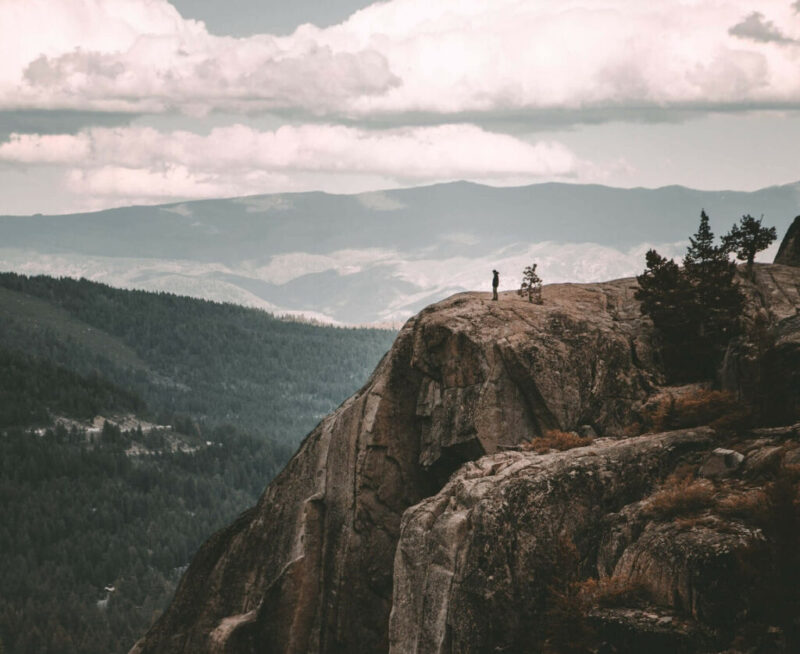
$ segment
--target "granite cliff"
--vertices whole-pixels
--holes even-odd
[[[781,244],[773,263],[792,266],[800,266],[800,216],[797,216],[790,226]]]
[[[541,306],[505,292],[497,303],[486,293],[462,293],[426,309],[408,322],[366,385],[317,426],[255,506],[202,546],[181,582],[172,605],[133,650],[136,654],[216,652],[414,652],[565,651],[551,625],[564,621],[552,612],[557,605],[587,632],[586,640],[620,651],[719,651],[741,635],[736,624],[762,607],[763,584],[750,583],[755,569],[767,580],[783,554],[758,514],[719,508],[762,499],[768,508],[775,477],[800,460],[798,432],[791,428],[764,430],[700,427],[641,436],[655,401],[694,390],[664,388],[650,323],[640,316],[633,279],[601,283],[547,285]],[[748,296],[745,334],[731,345],[718,381],[765,421],[776,413],[785,425],[798,419],[800,268],[757,264],[754,282],[739,280]],[[563,452],[535,452],[524,444],[557,429],[596,435],[593,444]],[[675,517],[659,509],[669,494],[682,494],[703,499]],[[790,623],[768,624],[777,648],[787,641]],[[637,593],[619,592],[615,606],[604,606],[608,583]],[[760,631],[751,641],[766,642]]]

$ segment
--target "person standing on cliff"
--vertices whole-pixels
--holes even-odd
[[[498,294],[499,278],[499,274],[497,270],[493,270],[493,278],[492,282],[493,292],[493,299],[494,301],[498,300]]]

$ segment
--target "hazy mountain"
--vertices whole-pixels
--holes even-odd
[[[355,195],[333,195],[316,192],[201,201],[146,207],[130,207],[65,216],[0,217],[0,267],[22,272],[85,277],[118,286],[162,290],[259,307],[278,312],[297,312],[324,320],[358,323],[402,320],[429,303],[459,290],[487,288],[493,267],[501,271],[501,287],[515,287],[525,265],[536,259],[544,281],[591,281],[633,274],[643,268],[643,251],[652,244],[668,255],[679,255],[703,208],[710,214],[714,230],[724,232],[744,213],[762,216],[782,233],[800,208],[800,183],[751,192],[701,191],[675,186],[653,189],[618,189],[593,185],[544,184],[512,188],[496,188],[463,182]]]

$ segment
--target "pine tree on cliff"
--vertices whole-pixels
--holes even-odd
[[[542,304],[542,281],[536,272],[537,264],[533,263],[532,265],[528,266],[524,269],[522,283],[518,293],[521,297],[527,295],[529,302],[534,302],[537,304]]]
[[[678,379],[685,377],[687,368],[691,368],[692,357],[694,357],[691,334],[695,331],[690,313],[684,310],[692,302],[692,290],[687,279],[674,260],[663,257],[655,250],[651,248],[646,254],[646,270],[636,278],[639,286],[634,296],[641,302],[641,312],[650,317],[659,333],[661,341],[660,348],[664,364],[670,377]]]
[[[635,297],[641,301],[641,312],[651,318],[662,339],[661,350],[667,374],[674,380],[688,381],[692,379],[712,377],[730,339],[738,333],[743,297],[734,281],[736,266],[729,260],[727,247],[715,245],[707,214],[703,210],[697,232],[692,237],[681,269],[671,260],[667,260],[654,250],[647,251],[646,260],[647,268],[637,279],[639,286]]]
[[[754,258],[757,253],[767,248],[778,237],[775,227],[762,227],[762,219],[755,219],[749,214],[743,216],[738,225],[734,224],[728,234],[723,237],[723,245],[727,251],[734,252],[739,260],[746,261],[748,278],[752,279]]]
[[[736,264],[729,260],[727,247],[723,245],[718,246],[714,244],[714,235],[710,228],[707,214],[702,210],[698,230],[690,240],[690,246],[683,261],[685,275],[693,290],[692,302],[686,308],[694,313],[692,317],[696,324],[698,338],[704,352],[712,354],[709,364],[713,364],[714,354],[720,355],[719,349],[724,349],[731,337],[739,332],[739,317],[744,299],[734,279],[736,271]]]

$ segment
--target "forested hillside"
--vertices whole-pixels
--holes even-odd
[[[125,453],[136,433],[124,434],[108,425],[95,443],[87,443],[81,433],[62,428],[39,435],[11,429],[0,438],[0,590],[0,629],[6,652],[24,654],[38,652],[89,654],[124,653],[164,607],[194,551],[209,535],[226,524],[253,501],[286,459],[289,450],[221,428],[207,434],[210,445],[180,436],[184,451],[172,451],[173,432],[153,433],[140,438],[150,449],[137,457]]]
[[[281,320],[261,311],[161,293],[122,290],[84,280],[29,277],[8,273],[0,275],[0,347],[60,366],[79,375],[100,377],[143,400],[152,419],[165,424],[181,413],[209,424],[231,423],[248,432],[293,445],[319,421],[364,382],[395,336],[390,330],[332,328]]]
[[[125,652],[165,606],[198,545],[254,502],[264,487],[286,461],[305,432],[362,384],[395,337],[391,331],[333,328],[282,321],[260,311],[163,294],[119,290],[86,281],[0,274],[0,553],[0,651],[17,654],[34,652],[96,654]]]

